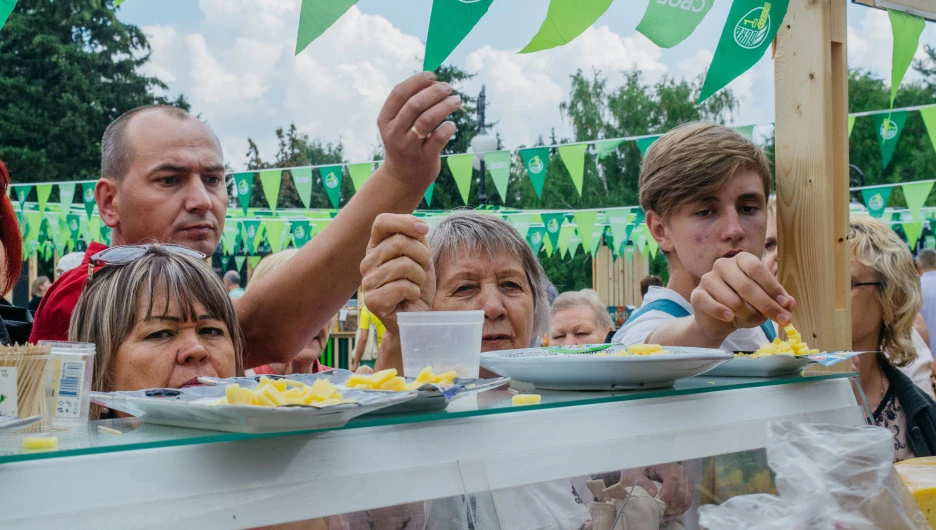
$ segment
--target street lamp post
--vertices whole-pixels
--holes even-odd
[[[485,206],[487,201],[486,188],[486,168],[484,158],[485,153],[497,150],[497,139],[487,131],[485,116],[486,94],[485,87],[483,84],[478,100],[478,112],[477,116],[478,130],[476,135],[472,138],[470,146],[472,150],[475,154],[474,167],[480,170],[479,206]]]

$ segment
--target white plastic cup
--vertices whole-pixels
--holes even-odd
[[[52,397],[53,401],[52,426],[67,426],[89,422],[90,397],[96,348],[95,344],[74,342],[41,340],[38,345],[46,345],[51,348],[52,364]]]
[[[479,378],[482,331],[484,319],[484,311],[449,311],[403,312],[396,314],[400,335],[404,376],[415,377],[428,365],[436,375],[455,369],[458,378]]]

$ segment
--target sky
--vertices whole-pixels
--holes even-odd
[[[185,94],[197,114],[209,124],[221,140],[227,164],[237,170],[245,167],[248,136],[258,144],[263,159],[274,159],[277,148],[275,129],[295,123],[299,131],[326,142],[342,141],[348,162],[367,161],[380,141],[375,119],[392,87],[421,69],[432,0],[362,0],[297,57],[294,52],[301,0],[125,0],[117,14],[123,22],[140,26],[148,36],[153,54],[143,71],[167,83],[169,95]],[[570,90],[570,76],[580,69],[587,73],[599,70],[612,88],[620,84],[623,70],[639,68],[648,84],[664,77],[694,78],[704,72],[710,63],[731,2],[718,0],[692,36],[673,49],[660,49],[635,30],[650,0],[617,0],[593,26],[567,46],[525,55],[516,54],[538,30],[548,8],[547,0],[499,0],[445,62],[477,75],[463,86],[466,93],[475,94],[485,85],[488,98],[487,121],[495,121],[506,148],[532,144],[539,136],[548,137],[553,127],[560,138],[573,136],[571,128],[558,109]],[[892,36],[886,12],[848,3],[848,63],[890,79]],[[774,114],[773,63],[768,56],[729,85],[741,101],[731,124],[771,124]],[[936,45],[936,23],[927,23],[917,55],[922,55],[922,44]],[[911,68],[904,81],[918,78]]]

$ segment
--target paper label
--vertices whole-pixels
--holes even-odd
[[[61,361],[61,371],[56,374],[55,391],[56,400],[54,414],[55,418],[81,418],[81,387],[84,380],[84,361]]]
[[[816,362],[824,366],[831,366],[840,362],[866,352],[840,351],[836,352],[825,352],[807,356],[811,360]]]
[[[17,367],[0,367],[0,415],[9,416],[18,416],[17,385]]]

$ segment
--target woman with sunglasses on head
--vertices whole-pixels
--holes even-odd
[[[851,254],[852,349],[867,352],[853,358],[853,364],[858,373],[858,380],[873,415],[873,422],[892,431],[894,435],[895,461],[916,457],[936,455],[936,403],[919,388],[898,368],[912,363],[917,355],[912,339],[914,321],[921,308],[920,281],[908,247],[887,225],[875,219],[863,217],[852,219],[849,234]]]
[[[204,263],[205,255],[187,248],[171,245],[143,245],[110,248],[93,256],[89,268],[89,278],[70,321],[69,340],[96,343],[92,389],[96,391],[137,390],[148,388],[180,388],[196,384],[199,376],[230,377],[243,374],[243,343],[233,306],[219,276]],[[92,411],[95,420],[103,412]]]

